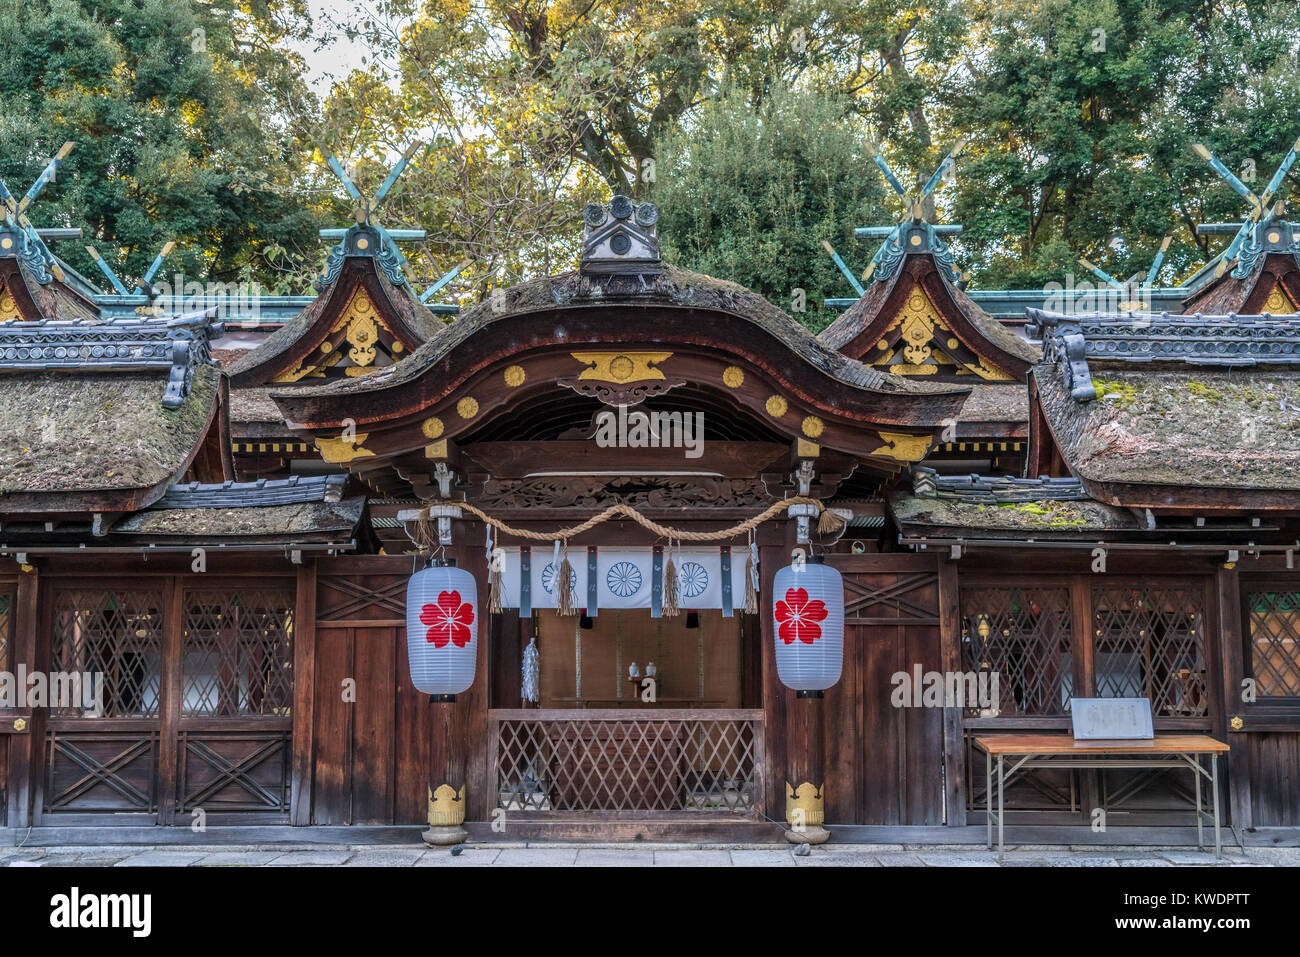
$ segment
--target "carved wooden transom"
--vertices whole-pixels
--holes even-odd
[[[0,284],[0,323],[14,321],[18,321],[22,319],[16,300],[8,289]]]
[[[987,380],[1009,381],[1011,377],[993,366],[959,340],[936,308],[923,287],[917,285],[911,291],[903,307],[877,343],[875,354],[864,358],[876,368],[900,375],[939,375],[961,376],[972,375]]]
[[[381,318],[373,302],[362,287],[358,287],[322,342],[295,367],[275,377],[274,382],[296,382],[305,378],[328,378],[363,375],[377,368],[393,364],[401,357],[404,347]]]
[[[1276,315],[1292,314],[1296,312],[1296,307],[1279,284],[1275,284],[1262,308],[1261,312]]]

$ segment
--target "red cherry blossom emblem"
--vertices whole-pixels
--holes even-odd
[[[826,619],[829,613],[824,602],[819,599],[810,600],[807,591],[802,588],[793,588],[787,590],[784,600],[778,601],[775,607],[775,616],[779,626],[778,637],[787,645],[792,644],[796,639],[806,644],[812,644],[822,636],[822,629],[818,623]]]
[[[463,602],[458,591],[444,591],[439,594],[437,604],[425,604],[421,609],[420,622],[429,626],[426,636],[427,641],[434,644],[436,648],[444,648],[449,642],[460,648],[465,647],[471,639],[470,625],[474,623],[474,606],[467,602]]]

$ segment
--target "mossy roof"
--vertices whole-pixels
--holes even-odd
[[[49,493],[145,489],[179,478],[205,434],[215,410],[221,373],[214,366],[202,365],[195,368],[192,390],[179,409],[166,409],[161,403],[168,379],[157,372],[92,374],[24,372],[0,375],[0,512],[5,511],[6,497],[17,493]]]
[[[890,510],[899,526],[922,526],[934,530],[1006,532],[1020,534],[1028,532],[1065,536],[1107,531],[1139,531],[1140,525],[1128,510],[1105,505],[1094,501],[1056,501],[1050,500],[991,504],[934,496],[918,496],[908,491],[889,497]]]
[[[1054,438],[1074,474],[1084,481],[1212,488],[1284,490],[1300,489],[1300,373],[1250,369],[1215,371],[1193,369],[1163,370],[1112,368],[1090,360],[1091,377],[1099,398],[1082,404],[1070,397],[1057,365],[1039,365],[1033,372],[1043,410]]]
[[[974,386],[958,417],[959,422],[1000,422],[1027,423],[1029,406],[1027,385],[1020,382],[1014,383],[978,384]]]
[[[306,502],[280,505],[221,508],[168,508],[143,510],[125,518],[112,529],[114,534],[133,535],[151,538],[183,538],[188,540],[233,539],[256,541],[285,540],[326,537],[334,541],[351,535],[361,520],[365,504],[364,498],[358,497],[335,502]]]

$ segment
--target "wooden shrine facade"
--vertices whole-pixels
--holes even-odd
[[[420,828],[453,819],[475,839],[782,840],[785,822],[817,814],[836,840],[981,840],[984,791],[970,747],[975,734],[1068,730],[1073,696],[1148,697],[1159,731],[1203,731],[1230,743],[1224,799],[1243,840],[1294,839],[1300,820],[1300,585],[1293,422],[1300,351],[1294,325],[1271,317],[1032,316],[1045,348],[1027,353],[947,311],[963,302],[931,252],[897,254],[879,280],[911,283],[890,309],[921,293],[942,322],[925,341],[887,314],[869,338],[925,367],[943,349],[965,369],[895,370],[816,338],[751,291],[660,262],[653,207],[620,198],[589,210],[579,269],[515,286],[356,376],[354,358],[293,382],[262,379],[284,431],[336,469],[329,476],[240,476],[228,453],[231,378],[208,361],[209,316],[93,325],[101,356],[68,355],[91,331],[75,321],[0,326],[0,413],[20,418],[27,395],[82,402],[75,417],[37,416],[6,456],[0,507],[0,672],[102,675],[98,704],[0,699],[0,785],[6,833],[55,841],[79,828],[233,826]],[[1009,783],[1010,825],[1045,842],[1174,840],[1193,827],[1189,782],[1167,772],[1082,769],[1020,776]],[[433,554],[473,574],[478,593],[474,682],[452,702],[430,702],[411,685],[405,639],[407,580]],[[845,579],[845,649],[842,675],[820,700],[797,696],[777,676],[773,583],[800,550],[824,557]],[[1024,391],[1028,476],[950,475],[940,446],[983,382]],[[302,329],[283,340],[286,367],[359,346],[323,305],[306,354]],[[923,688],[929,676],[998,680],[998,697],[931,701]],[[625,430],[634,412],[678,423],[677,442],[644,443]],[[410,502],[381,540],[370,509],[378,499]],[[367,285],[383,266],[344,256],[337,275]],[[673,564],[679,604],[637,594],[666,587]],[[116,348],[154,339],[168,346],[154,358]],[[101,414],[130,398],[130,419]],[[132,453],[142,429],[156,441]],[[976,354],[998,372],[985,381]]]

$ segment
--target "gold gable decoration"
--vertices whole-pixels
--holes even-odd
[[[400,342],[394,341],[391,351],[384,349],[380,331],[388,332],[390,339],[397,339],[381,319],[373,302],[364,289],[358,286],[327,334],[326,339],[307,357],[293,368],[275,377],[274,382],[295,382],[308,377],[325,377],[329,369],[339,365],[346,357],[352,364],[342,368],[346,376],[357,376],[367,374],[376,368],[376,361],[381,354],[395,362],[394,353],[399,352]],[[337,347],[331,341],[339,332],[343,333],[342,340]]]
[[[0,323],[15,321],[21,321],[22,317],[15,299],[7,287],[0,286]]]
[[[903,375],[932,375],[947,370],[954,374],[973,374],[982,379],[994,381],[1010,381],[1011,377],[989,365],[984,358],[977,355],[969,362],[955,354],[961,344],[921,286],[917,285],[911,291],[902,309],[885,331],[885,336],[898,329],[897,347],[891,347],[884,337],[877,343],[878,353],[872,361],[873,366],[887,372]],[[900,348],[902,362],[894,362]]]
[[[1279,283],[1274,285],[1261,310],[1264,313],[1276,315],[1287,315],[1296,313],[1296,308]],[[3,313],[0,309],[0,322],[3,318]]]

